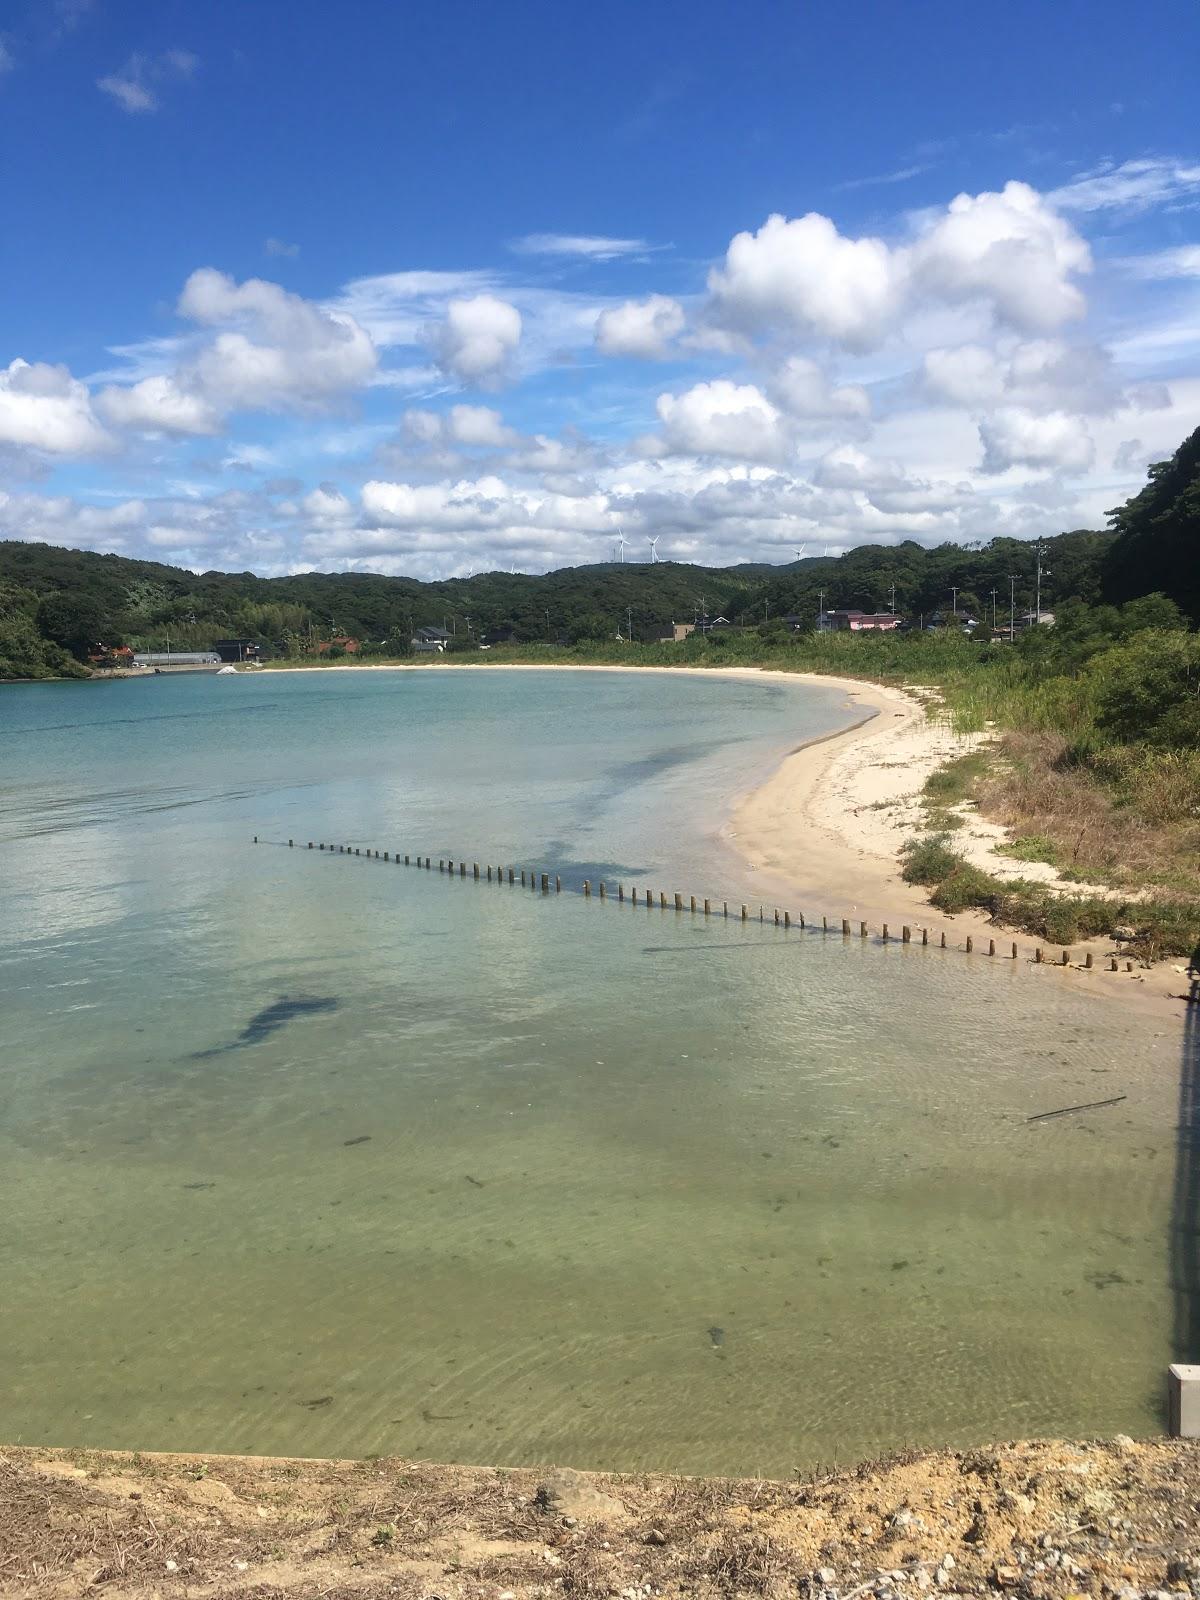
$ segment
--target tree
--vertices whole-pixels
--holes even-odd
[[[83,661],[101,640],[110,647],[120,642],[119,638],[105,637],[107,618],[101,605],[91,594],[64,592],[45,597],[38,605],[36,620],[39,633],[68,651],[79,660]]]
[[[1155,591],[1171,598],[1194,623],[1200,622],[1200,427],[1179,448],[1169,461],[1154,463],[1149,469],[1149,482],[1141,492],[1108,514],[1117,537],[1101,565],[1104,597],[1118,603]]]
[[[1122,740],[1159,746],[1197,746],[1200,742],[1200,636],[1182,631],[1147,630],[1094,657],[1089,669],[1096,683],[1096,722],[1100,728]]]

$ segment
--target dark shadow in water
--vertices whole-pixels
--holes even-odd
[[[1200,1362],[1200,977],[1193,977],[1189,988],[1191,1002],[1185,1016],[1180,1077],[1176,1175],[1170,1242],[1170,1277],[1174,1298],[1173,1360],[1185,1362]],[[1193,972],[1200,968],[1200,947],[1190,962]]]
[[[259,1043],[298,1016],[317,1014],[331,1011],[337,1008],[339,1003],[335,997],[284,996],[256,1014],[233,1041],[191,1054],[190,1059],[203,1060]]]

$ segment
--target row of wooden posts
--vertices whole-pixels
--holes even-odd
[[[524,885],[544,895],[562,893],[562,877],[544,872],[471,863],[472,880]],[[656,908],[729,919],[730,909],[728,901],[716,902],[690,895],[685,905],[684,896],[675,891],[671,905],[665,892],[642,890],[642,901],[650,911]],[[432,858],[365,849],[365,857],[432,871]],[[306,849],[358,856],[364,854],[363,848],[307,841]],[[438,859],[437,870],[465,880],[468,875],[467,862]],[[773,923],[788,930],[794,925],[808,929],[802,913],[794,921],[790,912],[773,909]],[[741,903],[737,919],[744,923],[753,920],[766,923],[765,908],[760,904],[756,920],[747,904]],[[910,925],[901,925],[900,942],[906,945],[914,942]],[[603,902],[611,898],[604,881],[597,881],[597,898]],[[842,918],[840,930],[843,939],[852,937],[851,920]],[[594,894],[591,880],[582,881],[582,895],[589,900]],[[881,926],[881,943],[894,942],[887,923]],[[627,896],[631,906],[639,905],[639,890],[634,885]],[[624,884],[617,884],[616,902],[624,904],[627,898]],[[1046,955],[1042,947],[1035,947],[1033,962],[1043,965]],[[930,946],[929,928],[920,928],[920,946]],[[858,938],[869,938],[868,923],[859,920]],[[988,957],[998,956],[996,939],[988,939]],[[1063,948],[1059,965],[1070,966],[1071,952]],[[965,953],[974,953],[974,936],[966,935]],[[1093,968],[1093,954],[1087,951],[1083,965],[1089,970]],[[830,933],[829,918],[821,916],[821,932]],[[1018,943],[1011,943],[1011,960],[1019,960]],[[946,932],[940,932],[939,948],[947,949]],[[1119,971],[1118,958],[1111,957],[1110,971]],[[295,840],[288,838],[288,848],[295,848]],[[1133,962],[1126,961],[1126,970],[1133,971]]]

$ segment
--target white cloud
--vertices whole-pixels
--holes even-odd
[[[1086,242],[1025,183],[1008,182],[1000,193],[960,194],[951,203],[946,215],[921,235],[913,248],[911,262],[915,288],[949,300],[983,298],[1003,320],[1025,331],[1044,332],[1083,315],[1086,302],[1071,277],[1091,270],[1091,256]]]
[[[851,349],[867,350],[881,342],[899,311],[903,290],[903,270],[886,243],[877,238],[846,239],[827,216],[811,213],[793,221],[776,213],[755,233],[741,232],[730,242],[723,266],[709,273],[709,287],[717,320],[749,332],[783,330],[829,338]]]
[[[184,364],[179,381],[223,411],[247,408],[324,409],[345,392],[367,385],[376,371],[378,356],[370,337],[351,317],[324,309],[266,280],[250,279],[239,285],[232,278],[212,268],[201,268],[190,276],[179,299],[179,314],[201,325],[224,329]]]
[[[63,456],[96,454],[112,447],[113,441],[95,417],[87,385],[74,378],[66,367],[15,360],[0,372],[0,442]]]
[[[571,235],[551,233],[532,233],[512,241],[510,247],[515,253],[525,255],[560,255],[604,262],[625,256],[643,253],[652,248],[645,240],[587,235]]]
[[[668,355],[670,342],[683,330],[685,319],[683,309],[677,301],[667,296],[653,294],[641,301],[627,301],[623,305],[603,311],[596,321],[595,334],[596,347],[605,355],[659,359]]]
[[[1091,467],[1095,453],[1094,443],[1083,418],[1062,412],[1052,412],[1040,415],[1020,406],[1001,407],[979,423],[979,431],[984,450],[982,472],[999,474],[1014,466],[1082,474]]]
[[[1009,403],[1042,413],[1062,411],[1100,415],[1123,410],[1150,410],[1169,404],[1169,394],[1163,384],[1123,386],[1109,351],[1095,344],[1070,345],[1059,339],[1039,339],[991,349],[972,344],[927,352],[923,360],[923,385],[930,394],[977,411]]]
[[[452,299],[446,308],[445,321],[432,337],[435,354],[443,370],[465,383],[486,386],[494,385],[503,379],[515,354],[521,336],[522,318],[515,306],[490,294],[481,294],[468,299]]]
[[[160,108],[159,90],[165,83],[190,79],[199,65],[199,58],[189,52],[181,50],[169,50],[157,55],[134,53],[120,70],[97,80],[97,87],[114,99],[125,111],[134,114],[153,112]]]
[[[1130,276],[1153,280],[1161,279],[1166,280],[1200,278],[1200,245],[1192,244],[1167,249],[1159,252],[1125,259],[1121,264]]]
[[[290,243],[270,235],[264,242],[264,249],[267,255],[278,257],[291,258],[298,257],[300,253],[300,246],[294,243]]]
[[[201,395],[184,389],[170,375],[159,375],[146,378],[129,387],[110,386],[101,391],[96,400],[97,409],[111,425],[135,430],[185,435],[210,435],[219,431],[222,419],[219,412]]]
[[[448,434],[455,442],[463,445],[502,448],[515,443],[519,437],[515,431],[505,425],[499,412],[484,406],[458,404],[451,407],[448,418]]]
[[[661,441],[652,441],[666,453],[696,456],[723,456],[752,461],[781,461],[789,452],[790,440],[778,408],[754,385],[738,385],[722,378],[697,385],[680,395],[660,394],[656,407],[663,431]]]
[[[833,386],[825,371],[815,362],[800,356],[792,356],[772,374],[768,387],[771,398],[786,412],[796,419],[865,418],[870,414],[870,400],[867,391],[859,385]]]
[[[1051,205],[1063,210],[1089,212],[1112,210],[1138,211],[1190,198],[1200,192],[1200,164],[1171,157],[1151,157],[1116,163],[1108,162],[1076,176],[1069,182],[1050,192],[1047,197]]]

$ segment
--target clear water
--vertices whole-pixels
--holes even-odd
[[[487,671],[188,678],[16,688],[0,692],[0,993],[0,1438],[9,1441],[333,1455],[385,1452],[467,1461],[773,1474],[898,1445],[1160,1428],[1162,1378],[1188,1317],[1191,1186],[1178,1133],[1181,1039],[1027,967],[507,888],[439,876],[438,855],[736,898],[742,890],[714,839],[725,799],[763,775],[782,751],[849,718],[839,692],[707,679]],[[285,846],[288,835],[432,855],[434,872]],[[1030,1113],[1124,1093],[1119,1106],[1038,1124]]]

